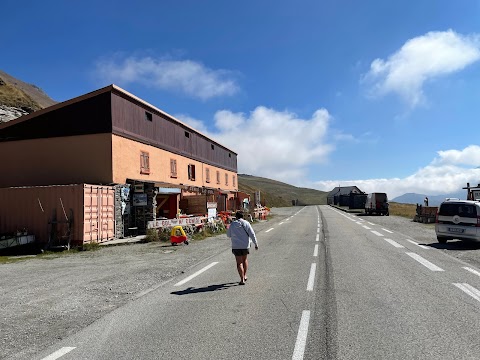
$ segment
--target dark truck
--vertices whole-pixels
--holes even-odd
[[[365,214],[389,215],[389,209],[388,198],[386,193],[369,193],[367,197],[365,205]]]

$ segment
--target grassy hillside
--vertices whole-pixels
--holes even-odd
[[[40,105],[37,103],[29,96],[23,91],[4,81],[0,77],[0,104],[5,105],[11,107],[21,108],[27,110],[28,112],[35,111],[41,109]]]
[[[251,195],[252,199],[256,190],[260,190],[261,201],[266,203],[266,206],[271,207],[281,207],[292,206],[292,200],[298,200],[298,205],[321,205],[326,203],[327,192],[305,188],[301,188],[277,181],[265,178],[243,174],[238,174],[238,181],[239,191],[245,192]]]

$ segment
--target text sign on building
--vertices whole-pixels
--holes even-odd
[[[180,225],[178,226],[192,225],[196,225],[201,224],[203,219],[206,219],[203,217],[188,217],[190,218],[170,219],[152,221],[148,221],[147,228],[153,228],[170,227]]]
[[[207,209],[216,209],[217,207],[217,203],[215,202],[207,202]]]

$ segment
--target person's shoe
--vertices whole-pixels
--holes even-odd
[[[245,285],[245,282],[244,281],[240,281],[239,284],[240,285]]]
[[[247,277],[245,277],[244,280],[245,283],[247,281]]]

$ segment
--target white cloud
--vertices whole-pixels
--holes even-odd
[[[203,64],[190,60],[155,59],[151,57],[138,58],[134,57],[122,58],[115,57],[113,58],[106,58],[98,61],[96,65],[96,75],[109,83],[114,83],[122,86],[131,83],[139,83],[146,86],[150,86],[165,90],[170,90],[182,92],[190,96],[205,100],[211,98],[221,96],[232,96],[240,90],[233,76],[232,72],[224,70],[216,70],[205,67]]]
[[[381,96],[391,93],[396,93],[408,102],[412,108],[424,102],[423,87],[425,82],[432,79],[459,71],[480,59],[480,37],[476,34],[465,36],[449,30],[442,32],[430,32],[424,35],[409,40],[395,53],[386,60],[377,58],[371,63],[370,70],[362,79],[372,85],[371,92],[372,96]]]
[[[226,110],[218,111],[215,115],[215,132],[202,131],[207,135],[236,152],[238,156],[238,173],[245,173],[291,183],[293,179],[298,180],[305,177],[308,166],[325,162],[335,147],[325,139],[331,117],[326,109],[317,109],[310,119],[301,119],[296,114],[286,111],[279,111],[261,106],[259,106],[248,115],[241,113],[236,113]],[[180,116],[183,121],[192,124],[188,117]],[[194,128],[201,130],[206,127],[201,125]]]
[[[320,181],[315,183],[316,188],[325,191],[329,191],[338,186],[348,186],[355,185],[365,192],[385,192],[392,198],[411,192],[430,195],[446,194],[457,192],[468,183],[475,184],[480,183],[480,168],[477,168],[478,163],[475,159],[480,160],[480,147],[475,145],[471,145],[462,150],[455,150],[439,151],[438,156],[428,165],[409,176],[405,178],[375,179],[361,180],[342,180]],[[472,164],[476,168],[471,168]]]

